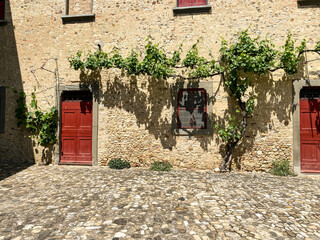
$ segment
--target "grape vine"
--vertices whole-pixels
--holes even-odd
[[[226,87],[230,96],[236,101],[237,105],[236,109],[226,122],[225,126],[215,126],[218,134],[225,144],[226,149],[220,169],[222,172],[231,170],[233,150],[243,138],[247,127],[247,119],[254,113],[255,99],[255,94],[250,90],[253,86],[252,81],[247,73],[252,73],[251,76],[265,74],[270,71],[274,71],[282,69],[288,74],[294,74],[298,72],[298,64],[303,53],[308,52],[314,52],[320,55],[320,40],[313,49],[307,50],[306,43],[304,39],[297,48],[291,34],[288,35],[284,45],[277,50],[274,44],[268,39],[253,38],[249,35],[248,30],[240,32],[235,43],[230,44],[224,39],[221,46],[219,61],[216,61],[212,55],[210,60],[200,56],[199,57],[198,44],[194,44],[186,54],[183,60],[181,56],[182,50],[182,45],[170,54],[166,54],[157,44],[155,44],[148,38],[144,53],[141,57],[133,50],[129,56],[124,58],[118,51],[113,51],[109,53],[98,51],[84,55],[83,52],[78,52],[69,58],[70,67],[76,70],[97,70],[115,68],[124,70],[131,75],[148,75],[165,80],[169,78],[192,79],[199,79],[211,77],[217,75],[222,75]],[[184,68],[183,74],[178,70]]]

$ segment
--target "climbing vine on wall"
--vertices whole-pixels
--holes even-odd
[[[51,107],[48,111],[44,111],[39,108],[37,102],[35,94],[33,92],[31,95],[32,100],[31,100],[29,108],[26,103],[26,94],[23,92],[16,92],[19,96],[17,100],[16,100],[18,105],[15,111],[15,114],[18,121],[18,127],[23,126],[30,132],[31,136],[35,137],[40,145],[44,147],[48,147],[50,145],[54,144],[57,140],[56,136],[57,124],[57,107]]]
[[[291,34],[288,34],[287,38],[284,44],[280,49],[276,49],[274,44],[268,39],[253,38],[249,35],[247,30],[240,33],[235,43],[230,44],[223,39],[218,62],[213,56],[209,59],[199,56],[198,45],[194,44],[186,54],[183,60],[181,56],[182,50],[182,45],[170,54],[166,54],[158,44],[154,44],[148,38],[144,53],[141,56],[132,50],[131,54],[124,58],[118,51],[114,51],[107,53],[100,51],[84,55],[80,50],[76,55],[69,57],[70,66],[75,70],[90,70],[94,71],[103,69],[118,68],[126,71],[132,75],[148,75],[165,80],[170,77],[184,79],[198,79],[221,75],[230,96],[234,99],[237,104],[234,112],[226,121],[227,123],[223,126],[215,126],[218,134],[225,143],[225,154],[220,168],[223,172],[231,169],[232,157],[233,150],[244,137],[247,126],[247,118],[251,116],[254,110],[255,100],[254,93],[249,90],[253,88],[253,83],[249,76],[262,75],[270,71],[274,71],[282,69],[288,74],[294,74],[298,72],[298,66],[302,54],[306,52],[314,52],[320,55],[320,40],[313,49],[306,50],[306,40],[303,40],[297,48]],[[180,69],[184,69],[183,74],[179,71]]]

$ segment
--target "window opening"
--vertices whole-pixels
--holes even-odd
[[[183,7],[196,6],[207,5],[207,0],[178,0],[178,7]]]
[[[4,20],[5,14],[5,0],[0,0],[0,20]]]
[[[0,133],[4,133],[5,123],[5,98],[6,88],[4,87],[0,87]]]
[[[93,0],[66,0],[66,15],[81,15],[85,14],[92,13],[93,4]]]
[[[206,91],[203,89],[181,89],[178,94],[178,106],[177,115],[178,119],[177,123],[177,127],[181,129],[207,129],[207,100]]]

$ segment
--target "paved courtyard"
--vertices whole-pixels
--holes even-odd
[[[320,239],[320,178],[296,177],[277,177],[267,174],[248,173],[242,174],[220,174],[209,171],[177,170],[168,173],[154,172],[144,169],[114,170],[104,167],[48,166],[31,166],[0,181],[0,239],[144,239],[291,239]]]

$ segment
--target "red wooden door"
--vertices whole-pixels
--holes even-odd
[[[301,172],[320,172],[320,99],[305,99],[301,98],[300,101],[300,140],[301,162],[300,160],[301,166]]]
[[[61,133],[61,158],[60,163],[87,164],[92,164],[92,101],[83,101],[79,100],[77,101],[66,101],[62,102],[62,110]]]

